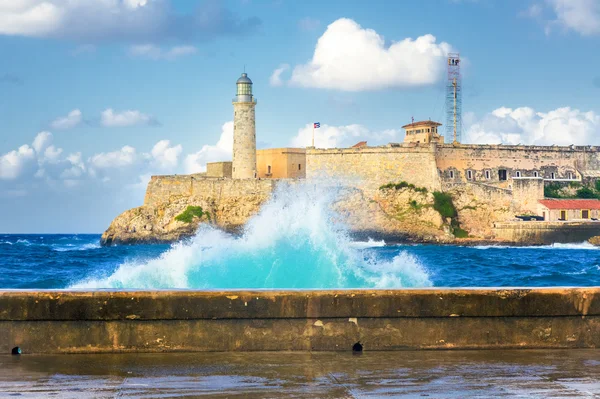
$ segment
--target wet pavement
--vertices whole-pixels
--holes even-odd
[[[600,350],[495,350],[491,351],[419,351],[344,353],[297,353],[293,352],[149,354],[47,355],[0,356],[0,398],[150,398],[154,397],[279,398],[376,398],[380,397],[429,398],[600,398]]]

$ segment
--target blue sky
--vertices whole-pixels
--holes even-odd
[[[47,0],[16,0],[0,5],[0,201],[0,232],[101,232],[119,212],[142,203],[145,184],[151,174],[201,172],[206,162],[230,158],[232,106],[236,80],[245,67],[253,82],[257,105],[257,136],[260,147],[308,145],[310,122],[321,121],[317,146],[347,146],[366,138],[371,145],[403,140],[400,127],[414,118],[444,121],[445,53],[459,51],[463,60],[463,141],[477,143],[600,144],[600,0],[510,0],[350,1],[236,0],[220,1],[116,0],[78,1]]]

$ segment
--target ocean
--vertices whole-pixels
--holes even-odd
[[[298,184],[277,189],[273,196],[246,225],[243,234],[234,236],[208,225],[201,225],[194,237],[172,245],[123,245],[104,247],[99,246],[100,235],[69,234],[65,235],[0,235],[0,289],[197,289],[204,290],[227,289],[315,289],[437,287],[501,287],[600,286],[600,249],[587,243],[573,244],[557,244],[540,247],[518,247],[426,245],[387,245],[382,241],[353,242],[342,215],[337,214],[332,206],[339,197],[338,190]]]
[[[489,287],[600,286],[600,249],[587,244],[558,244],[540,247],[523,247],[411,245],[386,245],[382,242],[351,243],[346,250],[352,257],[352,264],[357,270],[343,266],[343,256],[334,251],[317,258],[318,266],[308,264],[310,256],[279,256],[273,248],[239,257],[235,254],[236,248],[215,260],[209,248],[196,240],[174,245],[141,245],[102,247],[98,244],[100,235],[0,235],[0,288],[21,289],[113,288],[122,289],[174,288],[189,289],[265,288],[335,288],[440,287]]]

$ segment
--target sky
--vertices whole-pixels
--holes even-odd
[[[462,142],[485,143],[560,145],[581,144],[600,145],[600,0],[441,0],[415,1],[303,0],[0,0],[0,233],[101,233],[121,211],[141,205],[150,175],[203,172],[207,161],[231,160],[234,84],[244,69],[255,84],[257,147],[309,146],[313,121],[322,123],[316,135],[316,147],[343,147],[366,139],[370,146],[402,141],[403,124],[428,118],[445,123],[446,54],[460,52],[463,101]]]

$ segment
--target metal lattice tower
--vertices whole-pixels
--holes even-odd
[[[447,74],[446,97],[445,107],[446,113],[446,131],[445,138],[446,142],[461,142],[462,112],[462,89],[460,69],[460,58],[458,53],[449,53],[447,61]]]

